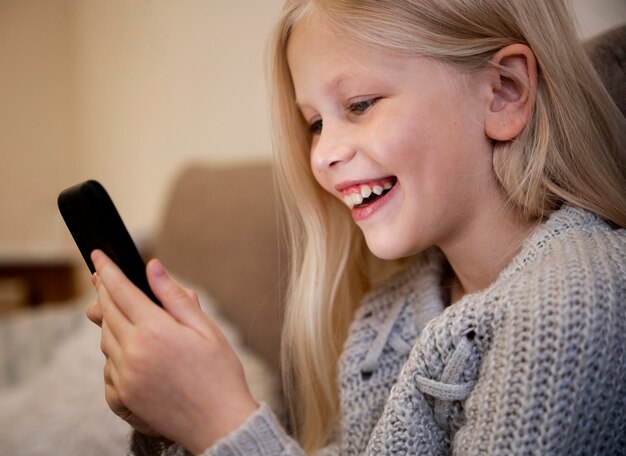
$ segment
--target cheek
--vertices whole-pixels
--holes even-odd
[[[371,143],[384,147],[381,151],[387,160],[397,158],[400,163],[412,162],[420,160],[420,156],[437,145],[437,139],[440,134],[438,120],[441,114],[437,111],[441,109],[436,102],[425,96],[415,96],[408,100],[401,98],[392,102],[385,106],[386,111],[381,117],[381,122],[377,123],[376,128],[370,139]]]
[[[473,151],[480,141],[478,124],[464,116],[458,105],[449,103],[444,100],[440,101],[428,99],[404,113],[401,117],[404,121],[387,130],[388,140],[395,161],[401,165],[405,164],[404,168],[399,168],[414,173],[419,172],[422,178],[426,180],[439,180],[456,176],[478,159]]]
[[[398,174],[413,173],[428,166],[430,152],[437,147],[437,143],[429,122],[414,121],[415,117],[408,113],[399,118],[401,122],[396,122],[392,125],[383,125],[378,130],[378,134],[371,140],[372,148],[379,157],[379,161]]]

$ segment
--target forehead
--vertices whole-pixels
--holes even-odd
[[[408,62],[407,55],[362,43],[353,38],[344,31],[334,29],[314,13],[295,25],[290,35],[287,46],[287,59],[296,90],[310,82],[315,82],[329,88],[335,88],[354,76],[365,77],[388,77],[407,70]]]

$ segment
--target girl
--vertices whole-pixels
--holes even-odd
[[[149,281],[166,311],[151,304],[100,251],[93,254],[99,300],[89,311],[89,318],[102,325],[106,397],[111,408],[136,428],[133,445],[136,454],[154,453],[220,455],[250,454],[295,455],[318,450],[322,454],[617,454],[625,449],[626,389],[626,201],[623,121],[580,48],[565,3],[558,0],[289,0],[274,39],[273,75],[278,179],[285,205],[292,257],[291,281],[283,342],[283,365],[295,439],[289,438],[267,406],[251,399],[238,361],[211,320],[200,312],[193,294],[173,283],[156,259],[147,265]]]

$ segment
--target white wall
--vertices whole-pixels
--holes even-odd
[[[583,39],[595,36],[606,30],[620,25],[626,23],[626,0],[571,0],[576,15],[578,19],[579,33]]]
[[[76,3],[76,44],[77,104],[76,143],[82,175],[101,179],[116,197],[120,210],[135,231],[147,231],[157,220],[161,201],[169,183],[179,169],[191,160],[232,163],[250,160],[269,160],[270,154],[264,73],[264,59],[266,42],[283,0],[264,1],[237,0],[223,1],[189,0],[182,1],[160,0],[149,1],[108,0],[103,1],[80,1]]]
[[[191,160],[224,163],[271,159],[264,68],[266,42],[284,0],[217,0],[0,0],[0,215],[0,257],[33,252],[54,255],[60,250],[75,251],[56,209],[56,194],[67,186],[92,177],[105,184],[135,237],[148,233],[158,220],[164,195],[177,172]]]
[[[263,69],[266,41],[284,0],[0,0],[0,215],[0,253],[38,251],[75,250],[56,210],[56,194],[64,187],[88,178],[97,178],[107,186],[134,235],[146,235],[159,220],[162,200],[175,174],[191,160],[224,163],[270,159],[266,94]],[[626,22],[626,0],[573,0],[583,38],[594,35],[605,29]]]
[[[22,252],[27,248],[35,250],[42,245],[49,246],[51,240],[58,239],[63,234],[56,223],[57,211],[54,196],[61,185],[77,173],[71,145],[72,115],[71,84],[72,79],[69,6],[65,0],[36,1],[28,0],[0,0],[0,255],[4,256],[18,250]]]

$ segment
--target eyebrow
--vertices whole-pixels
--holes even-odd
[[[349,75],[345,73],[341,73],[337,75],[327,83],[326,83],[324,87],[327,91],[328,90],[335,88],[339,86],[347,80]]]
[[[334,77],[324,85],[324,91],[328,91],[342,85],[348,78],[349,76],[346,72],[338,74]],[[295,102],[296,106],[301,109],[303,104],[305,104],[296,99]]]

